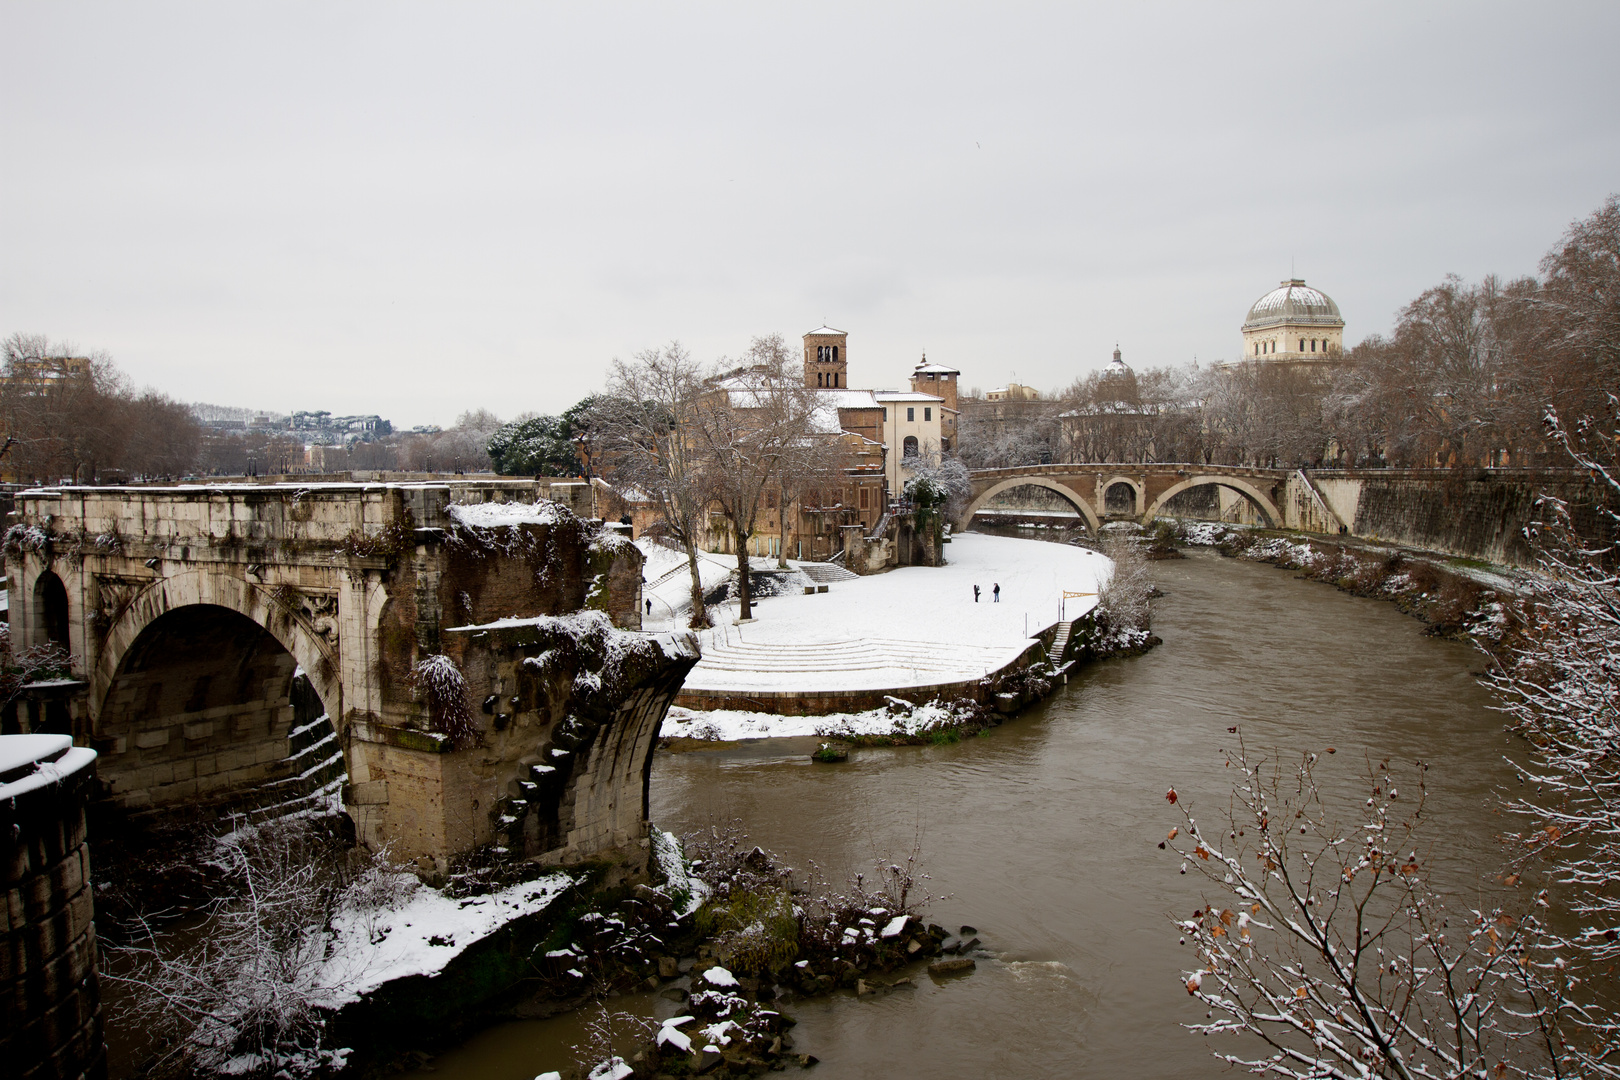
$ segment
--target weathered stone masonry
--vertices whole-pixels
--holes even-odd
[[[651,753],[651,735],[695,655],[695,646],[672,638],[658,645],[639,634],[641,555],[633,546],[555,503],[544,503],[496,528],[470,528],[456,517],[455,505],[531,501],[547,489],[517,481],[494,483],[353,484],[36,490],[18,495],[17,523],[6,536],[14,628],[22,649],[62,636],[84,683],[71,702],[71,734],[100,753],[105,798],[130,811],[220,798],[287,778],[295,707],[289,695],[295,670],[301,670],[337,732],[349,778],[344,798],[362,839],[402,857],[442,858],[496,839],[510,783],[531,767],[521,762],[570,711],[560,698],[530,712],[522,746],[499,726],[511,710],[478,710],[495,673],[527,659],[521,644],[469,651],[451,628],[593,610],[602,640],[638,642],[645,655],[615,702],[600,706],[600,742]],[[550,836],[557,860],[616,856],[645,840],[644,784],[624,768],[600,773],[595,752],[576,765],[569,806]],[[459,745],[443,733],[411,678],[419,663],[442,652],[463,664],[475,731]],[[607,800],[588,793],[627,784]]]
[[[95,754],[73,746],[65,735],[0,736],[0,865],[4,871],[5,902],[0,947],[0,1073],[23,1080],[104,1077],[105,1061],[96,968],[96,939],[84,813],[93,788]]]

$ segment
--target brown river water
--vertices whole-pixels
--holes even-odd
[[[918,971],[915,989],[858,999],[846,993],[781,1006],[798,1019],[794,1048],[822,1059],[807,1075],[821,1078],[964,1077],[1211,1077],[1231,1074],[1211,1057],[1208,1041],[1180,1027],[1203,1017],[1180,983],[1193,958],[1169,923],[1202,903],[1202,882],[1156,845],[1180,819],[1163,797],[1172,785],[1212,822],[1230,789],[1228,726],[1241,725],[1250,749],[1274,748],[1286,756],[1336,746],[1319,778],[1350,790],[1367,755],[1430,762],[1432,835],[1446,838],[1436,876],[1463,907],[1487,890],[1500,863],[1494,793],[1514,779],[1502,757],[1513,748],[1476,677],[1482,658],[1468,646],[1423,636],[1423,626],[1386,603],[1356,598],[1277,569],[1194,550],[1188,560],[1156,563],[1155,629],[1165,644],[1143,656],[1093,665],[1043,703],[985,736],[952,745],[859,750],[843,765],[812,765],[813,740],[776,740],[656,757],[652,779],[652,819],[678,835],[736,817],[754,840],[798,867],[813,861],[836,881],[880,855],[904,857],[918,842],[936,901],[928,916],[949,927],[971,922],[989,951],[972,975],[939,983]],[[434,1080],[529,1080],[542,1070],[567,1068],[578,1019],[560,1018],[495,1026],[434,1061]],[[613,1004],[668,1017],[679,1007],[655,996],[635,996]]]

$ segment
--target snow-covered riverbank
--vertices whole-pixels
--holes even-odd
[[[913,567],[833,584],[827,593],[768,597],[757,603],[754,621],[738,625],[734,604],[712,611],[720,625],[702,634],[704,659],[687,678],[687,688],[785,693],[902,688],[976,679],[1013,661],[1028,647],[1030,636],[1061,619],[1077,619],[1096,606],[1094,595],[1064,597],[1064,593],[1094,594],[1112,565],[1098,552],[1046,542],[977,534],[959,534],[946,549],[948,564],[939,568]],[[734,711],[706,713],[676,708],[663,729],[668,737],[749,738],[814,734],[847,725],[860,733],[888,733],[895,721],[880,709],[868,713],[796,718]]]

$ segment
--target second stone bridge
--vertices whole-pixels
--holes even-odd
[[[610,859],[638,872],[647,861],[647,788],[653,748],[664,713],[698,655],[693,636],[640,634],[642,555],[629,541],[592,519],[588,485],[503,482],[39,489],[18,494],[15,523],[4,536],[15,655],[51,645],[72,654],[70,677],[39,682],[7,723],[18,730],[59,731],[96,750],[103,799],[130,813],[203,803],[294,798],[316,754],[295,752],[313,741],[341,751],[343,803],[364,843],[443,867],[448,856],[491,843],[561,864]]]
[[[1071,463],[978,470],[971,473],[972,499],[958,526],[964,529],[975,513],[990,507],[997,495],[1020,487],[1033,486],[1050,490],[1066,499],[1093,532],[1099,528],[1111,505],[1124,507],[1117,515],[1150,522],[1177,494],[1199,487],[1214,486],[1229,490],[1247,501],[1265,524],[1275,527],[1285,525],[1288,487],[1297,474],[1292,470],[1168,463]]]

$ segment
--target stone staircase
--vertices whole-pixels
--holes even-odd
[[[1059,622],[1052,644],[1047,651],[1050,664],[1055,668],[1061,661],[1070,637],[1073,621]]]
[[[859,579],[859,575],[842,566],[832,563],[795,561],[790,564],[817,584],[828,584]]]

